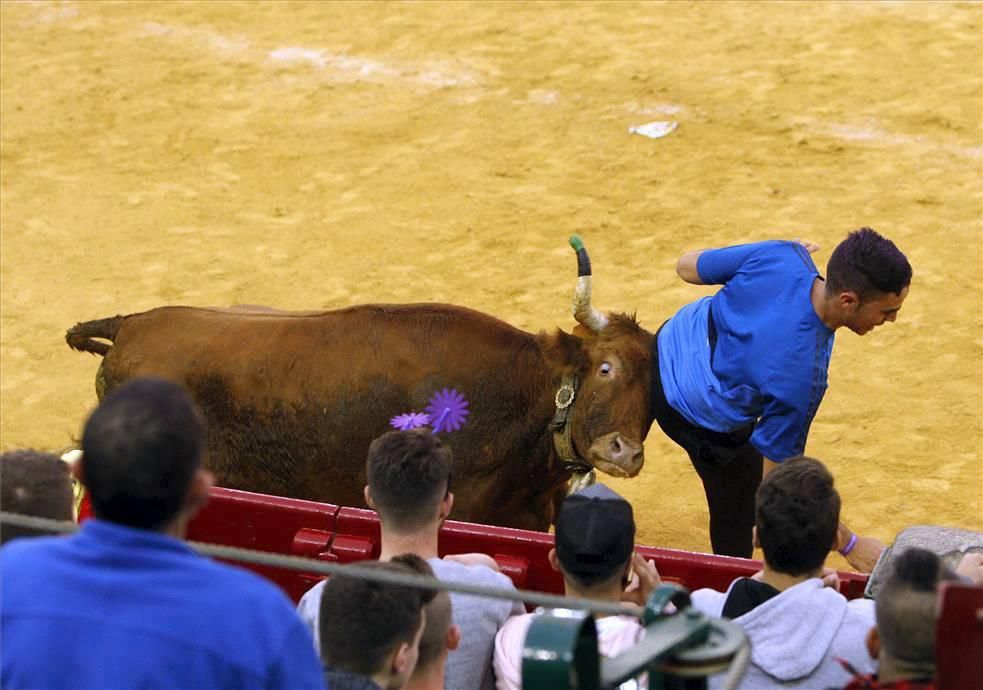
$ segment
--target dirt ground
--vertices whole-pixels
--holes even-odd
[[[838,334],[827,391],[807,451],[829,463],[836,476],[848,525],[886,541],[908,524],[933,523],[982,530],[981,410],[983,329],[976,283],[983,264],[983,6],[937,2],[628,4],[108,3],[2,2],[2,187],[0,447],[63,448],[95,401],[93,382],[98,360],[68,350],[63,332],[75,322],[171,304],[266,304],[283,308],[330,308],[365,302],[448,301],[484,310],[525,329],[568,327],[576,261],[566,242],[572,231],[583,234],[595,265],[595,303],[603,309],[634,312],[653,330],[678,307],[708,291],[681,283],[672,270],[676,257],[688,249],[773,238],[806,237],[822,244],[818,264],[848,231],[869,224],[896,241],[915,266],[913,290],[897,322],[866,337]],[[706,551],[709,546],[702,488],[684,455],[655,429],[646,442],[647,465],[636,479],[609,482],[634,502],[644,543]],[[630,125],[673,120],[679,128],[661,140],[628,133]]]

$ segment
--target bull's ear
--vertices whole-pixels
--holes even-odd
[[[583,340],[576,335],[569,334],[561,330],[557,329],[556,333],[545,335],[541,338],[541,349],[546,360],[551,366],[561,369],[579,368],[586,357],[586,353]]]

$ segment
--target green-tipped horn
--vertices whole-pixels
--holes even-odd
[[[591,306],[592,276],[590,260],[585,246],[579,235],[572,235],[569,242],[576,252],[578,261],[578,279],[577,286],[573,301],[572,311],[576,320],[583,325],[596,332],[601,330],[607,325],[607,317]]]

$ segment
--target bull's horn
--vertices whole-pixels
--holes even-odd
[[[578,277],[577,286],[573,301],[572,312],[577,322],[596,332],[602,330],[607,324],[607,317],[595,309],[591,305],[592,276],[589,256],[581,238],[577,235],[573,235],[568,242],[577,253],[578,267]]]

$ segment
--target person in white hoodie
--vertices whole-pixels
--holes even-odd
[[[751,642],[751,663],[740,689],[749,690],[844,687],[851,675],[833,657],[844,659],[863,674],[873,671],[873,664],[866,651],[865,638],[875,619],[872,600],[849,601],[837,591],[835,573],[824,574],[823,562],[836,543],[841,501],[829,470],[818,460],[802,457],[785,462],[767,475],[757,491],[754,542],[763,552],[764,568],[752,577],[735,580],[725,593],[703,588],[692,593],[693,606],[708,615],[731,619],[745,630]],[[723,676],[711,677],[710,688],[720,687]]]
[[[566,595],[610,602],[629,601],[643,606],[651,591],[661,583],[653,561],[646,562],[634,549],[635,524],[631,505],[615,492],[601,484],[595,484],[566,498],[560,508],[555,526],[555,547],[547,554],[551,565],[563,575]],[[497,690],[520,690],[523,649],[526,635],[536,614],[525,614],[511,617],[496,634],[494,656]],[[644,634],[644,629],[637,618],[630,616],[603,616],[595,614],[599,653],[611,658],[634,646]],[[629,680],[622,688],[645,687],[644,677],[641,685]]]

